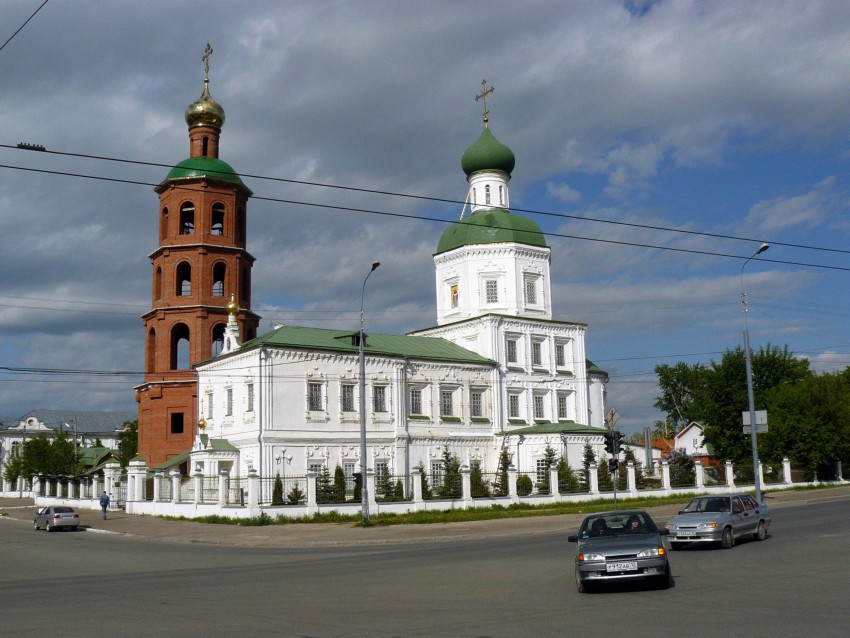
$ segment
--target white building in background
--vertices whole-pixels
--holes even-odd
[[[494,138],[485,120],[484,133],[463,155],[462,166],[469,181],[468,209],[443,233],[434,256],[436,271],[437,326],[403,335],[369,334],[365,345],[366,377],[367,467],[401,476],[420,466],[438,481],[443,452],[446,447],[464,463],[480,462],[483,471],[496,471],[501,449],[506,446],[520,472],[534,475],[548,446],[565,457],[573,468],[581,467],[586,442],[601,452],[607,375],[585,359],[586,324],[553,320],[550,271],[551,250],[536,222],[509,211],[509,183],[515,160],[512,151]],[[234,476],[245,476],[251,467],[263,476],[303,476],[306,471],[339,466],[350,476],[360,468],[358,333],[287,325],[241,344],[235,317],[238,307],[232,304],[222,354],[197,366],[199,425],[203,430],[192,450],[160,466],[161,470],[184,463],[209,475],[228,468]]]

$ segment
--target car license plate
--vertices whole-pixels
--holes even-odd
[[[638,569],[636,561],[626,561],[622,562],[614,562],[606,564],[606,572],[612,572],[635,571]]]
[[[691,531],[678,531],[677,534],[678,537],[691,537],[695,536],[695,532]]]

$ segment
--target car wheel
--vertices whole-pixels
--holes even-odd
[[[73,532],[76,532],[78,528],[78,526],[73,526],[69,529]]]
[[[45,523],[45,530],[48,532],[52,532],[55,528],[51,525],[49,521]]]
[[[590,586],[581,579],[579,570],[576,567],[575,574],[576,588],[579,593],[590,593]]]
[[[721,547],[724,549],[729,549],[733,547],[734,543],[734,539],[731,528],[727,527],[728,528],[724,528],[721,539]]]
[[[38,524],[37,520],[34,520],[33,523],[33,529],[37,531],[40,529]]]
[[[759,541],[765,540],[767,535],[766,526],[764,521],[760,521],[756,533],[754,534],[754,538]]]

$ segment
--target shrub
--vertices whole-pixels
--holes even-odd
[[[531,478],[527,474],[522,474],[517,477],[517,494],[520,496],[526,496],[530,495],[533,489],[533,483]]]

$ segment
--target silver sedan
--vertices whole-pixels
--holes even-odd
[[[667,553],[661,537],[667,533],[666,529],[659,529],[648,514],[641,510],[629,510],[590,514],[583,522],[578,535],[568,536],[568,541],[577,543],[575,563],[575,578],[578,591],[582,593],[590,591],[593,587],[606,583],[631,580],[648,580],[665,589],[673,584]]]
[[[75,531],[78,527],[80,523],[80,517],[72,508],[65,506],[48,506],[40,509],[37,513],[32,524],[36,531],[42,527],[49,532],[58,529],[63,529],[67,528]]]
[[[667,522],[666,526],[669,531],[669,539],[672,549],[687,543],[718,543],[725,549],[731,548],[739,537],[750,536],[760,541],[766,538],[771,519],[767,505],[758,502],[748,494],[697,496],[681,511]]]

